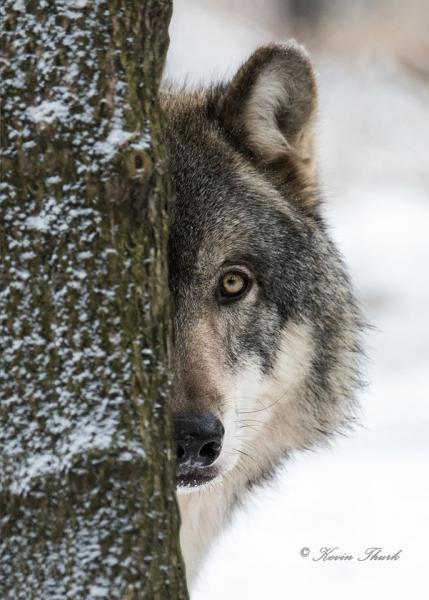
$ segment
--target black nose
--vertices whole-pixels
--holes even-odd
[[[211,414],[195,414],[193,415],[183,415],[175,417],[175,427],[177,450],[177,460],[179,467],[191,467],[200,468],[210,466],[217,458],[221,451],[224,429],[220,420]]]

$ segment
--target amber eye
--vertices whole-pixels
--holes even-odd
[[[237,299],[245,293],[249,286],[249,278],[246,274],[235,271],[230,271],[221,277],[220,288],[221,296],[226,299]]]

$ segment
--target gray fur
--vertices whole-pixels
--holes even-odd
[[[211,539],[216,535],[239,499],[253,483],[269,476],[291,449],[312,447],[344,427],[352,417],[358,374],[360,316],[343,262],[329,236],[323,218],[313,150],[313,131],[317,102],[316,84],[310,59],[299,47],[292,45],[262,47],[246,62],[232,82],[201,91],[165,91],[161,99],[167,118],[166,140],[169,150],[174,192],[170,238],[170,284],[175,306],[175,348],[176,394],[173,405],[177,413],[211,411],[225,424],[225,447],[235,458],[222,457],[212,466],[213,481],[192,491],[178,489],[183,523],[182,545],[189,578],[193,577]],[[223,306],[217,295],[218,280],[229,264],[249,271],[254,283],[246,298]],[[252,364],[258,374],[248,396],[246,379],[252,374]],[[251,398],[253,389],[260,390],[261,396]]]

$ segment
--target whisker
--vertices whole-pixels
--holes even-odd
[[[255,462],[257,464],[258,464],[257,460],[253,457],[247,453],[239,449],[233,448],[231,449],[238,453],[239,453],[249,458]]]

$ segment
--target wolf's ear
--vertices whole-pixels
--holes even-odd
[[[291,166],[299,171],[309,185],[314,176],[314,160],[313,149],[314,123],[317,106],[317,88],[315,76],[311,62],[305,51],[294,42],[284,45],[272,45],[259,48],[243,65],[229,84],[223,88],[217,101],[216,113],[223,129],[233,144],[248,155],[252,161],[275,178],[277,184],[281,184]]]

